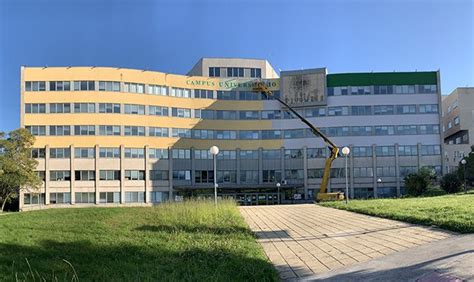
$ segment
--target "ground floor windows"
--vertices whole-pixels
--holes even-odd
[[[50,193],[50,204],[67,204],[71,203],[71,199],[70,194],[69,192],[65,193]]]
[[[263,182],[266,183],[270,183],[274,182],[281,181],[281,171],[279,170],[263,170]]]
[[[168,201],[169,197],[169,193],[167,192],[151,192],[150,194],[151,198],[151,202],[154,203],[164,202]]]
[[[145,171],[143,170],[126,170],[125,173],[125,180],[145,180]]]
[[[125,202],[128,203],[143,203],[145,200],[145,193],[143,192],[125,192]]]
[[[45,204],[45,194],[43,193],[25,193],[24,196],[24,205],[36,205]]]
[[[95,193],[93,192],[76,192],[75,195],[75,203],[79,204],[82,203],[91,203],[91,204],[95,203]]]
[[[240,179],[241,183],[248,184],[254,184],[258,183],[259,179],[259,171],[257,170],[241,170],[240,173]]]
[[[102,203],[120,203],[120,192],[100,192],[100,198],[99,202]]]

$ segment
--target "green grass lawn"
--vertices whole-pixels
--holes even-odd
[[[276,272],[240,215],[235,204],[231,202],[220,203],[217,211],[211,202],[184,202],[186,203],[165,204],[150,208],[106,208],[54,209],[19,213],[0,216],[0,280],[34,280],[39,281],[38,276],[46,280],[71,281],[75,272],[79,281],[174,281],[178,280],[197,281],[228,281],[232,280],[273,281],[279,279]]]
[[[331,207],[348,210],[360,213],[426,225],[433,225],[442,228],[458,232],[467,233],[474,233],[474,193],[470,194],[461,194],[432,197],[412,198],[390,199],[358,200],[351,200],[347,206],[344,202],[330,202],[322,203],[323,206]]]

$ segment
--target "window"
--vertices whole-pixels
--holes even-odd
[[[206,119],[215,119],[216,114],[214,113],[217,113],[213,110],[195,109],[195,118]]]
[[[217,159],[226,160],[235,160],[236,158],[236,151],[234,150],[221,150],[217,156]]]
[[[24,204],[27,205],[36,205],[45,204],[45,194],[43,193],[25,193],[24,196]]]
[[[145,193],[143,192],[125,192],[125,202],[128,203],[143,203],[145,200]]]
[[[45,171],[34,171],[35,174],[44,182],[45,182]]]
[[[52,113],[70,113],[71,111],[71,107],[69,103],[53,103],[49,104],[49,112]]]
[[[333,87],[331,91],[330,92],[332,95],[329,96],[335,96],[348,95],[348,87]]]
[[[277,110],[264,110],[266,111],[261,111],[261,119],[281,119],[281,111]]]
[[[374,107],[374,115],[393,115],[394,113],[394,106],[392,105],[377,105],[375,106]]]
[[[351,95],[367,95],[371,94],[371,91],[370,86],[352,86],[351,89]]]
[[[172,137],[187,138],[191,138],[191,131],[190,129],[178,128],[172,128]]]
[[[216,139],[237,139],[237,131],[231,130],[217,130],[216,133]]]
[[[418,128],[419,134],[439,134],[439,125],[419,125]]]
[[[124,92],[132,93],[136,93],[143,94],[144,92],[144,84],[132,83],[125,82],[124,85]]]
[[[385,166],[383,167],[377,167],[377,177],[395,177],[396,175],[396,170],[395,166]]]
[[[328,155],[328,150],[325,148],[308,148],[307,151],[307,158],[311,159],[316,158],[326,158]]]
[[[305,117],[309,118],[314,117],[326,116],[326,108],[322,108],[322,107],[320,108],[310,108],[305,110]]]
[[[109,181],[120,180],[120,170],[100,170],[100,180],[103,181]]]
[[[352,126],[351,129],[351,135],[354,136],[370,136],[373,134],[371,126]]]
[[[240,91],[239,94],[239,100],[260,100],[261,95],[262,94],[251,91]]]
[[[376,126],[374,127],[375,133],[375,135],[380,135],[378,136],[385,135],[394,135],[395,133],[394,126]]]
[[[195,89],[194,92],[194,97],[196,98],[209,99],[213,99],[213,90],[207,90],[199,89]]]
[[[234,170],[218,170],[217,173],[217,182],[222,183],[236,183],[236,171]]]
[[[140,158],[140,159],[144,158],[145,152],[143,148],[125,148],[125,158]]]
[[[93,148],[75,148],[75,158],[95,158],[95,149]]]
[[[264,160],[269,159],[280,159],[281,157],[281,151],[277,149],[275,150],[262,150],[262,157]]]
[[[393,94],[393,86],[388,85],[385,85],[381,86],[374,86],[374,94]]]
[[[281,171],[279,170],[263,170],[263,179],[262,179],[264,183],[269,183],[280,182],[281,180]]]
[[[394,87],[395,91],[393,92],[396,94],[414,94],[415,92],[415,86],[413,85],[397,85],[395,86]]]
[[[303,129],[293,129],[289,130],[285,130],[284,133],[284,137],[285,139],[298,138],[304,138],[305,136],[305,130]]]
[[[285,179],[292,180],[301,180],[304,178],[304,174],[302,169],[293,169],[289,170],[285,170]]]
[[[417,166],[400,166],[399,171],[400,177],[404,177],[410,175],[408,174],[416,173],[418,169]]]
[[[70,193],[68,192],[66,193],[50,193],[50,204],[68,204],[71,202],[70,197]]]
[[[120,149],[118,148],[100,148],[99,153],[99,157],[102,158],[120,158]]]
[[[217,119],[226,120],[236,120],[238,119],[237,115],[237,111],[232,111],[218,110],[217,109],[216,114]]]
[[[239,114],[241,120],[255,120],[259,119],[259,111],[240,111]]]
[[[328,116],[345,116],[349,114],[349,107],[345,106],[339,106],[337,107],[328,107]]]
[[[214,172],[211,170],[196,170],[195,173],[195,182],[198,183],[213,183],[214,181]]]
[[[302,159],[303,157],[303,150],[301,149],[286,149],[284,155],[285,159]]]
[[[373,177],[373,168],[371,167],[355,167],[353,168],[354,172],[354,177],[358,178],[369,177]]]
[[[45,158],[45,149],[43,148],[32,148],[31,151],[31,158]]]
[[[190,159],[191,157],[190,149],[172,149],[172,158],[175,159]]]
[[[54,126],[50,126],[49,129],[49,135],[52,136],[67,136],[71,135],[70,128],[70,126],[68,125],[58,125]]]
[[[438,113],[438,105],[436,104],[427,104],[425,105],[419,105],[419,112],[422,113]]]
[[[255,78],[261,78],[261,69],[259,68],[250,68],[250,77]]]
[[[74,103],[74,113],[95,113],[95,104],[93,103]]]
[[[209,150],[194,150],[194,155],[195,159],[213,159],[213,157]]]
[[[66,158],[70,158],[70,148],[50,148],[50,158],[55,159]]]
[[[237,100],[237,92],[235,91],[217,91],[217,99],[222,100]]]
[[[95,193],[93,192],[76,192],[75,195],[75,203],[79,204],[84,203],[95,203]]]
[[[149,106],[149,115],[164,116],[169,116],[169,111],[168,107],[156,106]]]
[[[50,171],[50,180],[53,181],[70,181],[71,179],[69,170],[59,170],[57,171]]]
[[[417,156],[418,154],[418,150],[417,145],[400,145],[398,148],[398,155],[401,156]]]
[[[171,90],[171,96],[175,97],[190,98],[190,89],[180,88],[176,88],[172,87]]]
[[[219,77],[221,76],[220,71],[220,67],[209,67],[209,76],[212,77]]]
[[[173,178],[173,180],[187,180],[187,181],[191,180],[191,171],[189,170],[173,170],[172,174]]]
[[[74,81],[74,91],[94,91],[95,89],[95,82],[93,81]]]
[[[261,131],[262,137],[262,139],[281,139],[282,135],[282,131],[280,130],[263,130]]]
[[[44,126],[40,126],[35,125],[31,126],[27,126],[25,127],[32,135],[37,136],[45,136],[46,134],[46,127]]]
[[[452,128],[452,122],[448,122],[448,129]]]
[[[162,137],[169,137],[169,130],[168,128],[154,127],[149,127],[148,132],[149,130],[149,136]]]
[[[149,151],[149,158],[152,159],[168,159],[168,149],[160,149],[150,148]]]
[[[25,84],[25,91],[45,91],[46,89],[46,82],[44,81],[26,81]]]
[[[125,170],[125,180],[145,180],[145,171],[143,170]]]
[[[253,130],[241,130],[239,133],[239,139],[247,140],[251,139],[255,140],[260,138],[260,136],[259,131]]]
[[[164,181],[169,180],[169,171],[167,170],[151,170],[149,171],[150,175],[150,180],[157,181]]]
[[[151,202],[153,203],[157,203],[164,202],[168,201],[169,197],[169,193],[167,192],[162,192],[152,191],[154,192],[150,192],[151,198]]]
[[[345,168],[331,168],[330,174],[330,178],[345,178]]]
[[[100,203],[120,203],[120,192],[100,192]]]
[[[353,106],[352,105],[351,110],[352,115],[372,115],[372,107],[370,106]]]
[[[425,156],[430,155],[439,155],[441,154],[440,150],[441,151],[440,145],[422,145],[421,148],[421,155]]]
[[[460,120],[459,116],[456,116],[454,119],[454,125],[459,125],[460,124]]]
[[[395,147],[393,146],[376,146],[376,156],[395,156]]]
[[[93,125],[80,125],[78,126],[74,126],[74,134],[77,135],[95,135],[95,126]]]
[[[244,68],[236,67],[228,67],[227,70],[227,77],[244,77]]]
[[[257,170],[241,170],[240,173],[240,179],[241,183],[250,184],[257,184],[259,181],[259,171]]]
[[[349,136],[350,127],[330,127],[328,128],[326,133],[327,135],[336,137],[337,136]]]
[[[436,93],[437,91],[437,86],[435,85],[418,85],[418,92],[421,93]]]
[[[145,127],[141,126],[125,126],[124,128],[125,136],[145,136]]]
[[[182,108],[174,108],[173,106],[172,111],[172,116],[175,117],[187,118],[191,118],[191,111],[190,109]]]
[[[121,106],[120,104],[106,103],[100,103],[99,106],[99,113],[121,113]]]
[[[398,105],[397,104],[396,109],[397,114],[416,114],[416,105]]]
[[[353,147],[352,150],[353,157],[372,157],[372,147],[368,146],[355,146],[357,147]]]
[[[196,130],[192,130],[193,136],[193,138],[198,139],[214,139],[214,130],[206,130],[194,129]]]
[[[76,170],[75,173],[75,180],[80,181],[95,181],[95,171],[93,170]]]
[[[25,113],[46,113],[46,104],[25,104]]]
[[[120,82],[112,81],[99,81],[99,91],[107,91],[120,92]]]
[[[240,153],[240,158],[243,159],[254,159],[252,160],[258,159],[258,151],[256,150],[241,150]]]
[[[125,114],[129,114],[144,115],[145,113],[145,106],[143,105],[129,104],[125,104],[124,106],[125,110],[124,112]]]
[[[148,85],[148,89],[147,87],[148,92],[146,93],[150,94],[157,95],[167,96],[168,94],[168,89],[166,86],[156,85]]]
[[[397,126],[397,134],[400,135],[416,135],[417,133],[417,126],[415,125],[401,125]]]

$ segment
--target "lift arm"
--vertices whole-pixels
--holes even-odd
[[[343,199],[343,195],[340,193],[327,193],[327,187],[330,175],[330,171],[331,167],[333,161],[338,157],[339,149],[336,144],[332,141],[316,127],[307,120],[285,102],[278,97],[274,96],[271,90],[267,86],[262,83],[258,83],[257,87],[253,89],[254,92],[258,92],[263,94],[266,96],[271,96],[289,110],[295,115],[304,123],[310,128],[313,134],[322,138],[328,146],[330,153],[329,157],[326,159],[325,164],[322,181],[319,193],[317,197],[318,200],[326,200],[333,199],[337,200],[339,199]]]

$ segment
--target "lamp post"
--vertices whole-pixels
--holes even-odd
[[[342,149],[342,153],[345,157],[345,175],[346,187],[345,194],[346,204],[348,204],[349,193],[348,184],[348,165],[347,158],[350,152],[350,148],[346,146]]]
[[[216,146],[212,146],[209,150],[210,152],[213,156],[213,160],[214,178],[214,195],[215,207],[217,207],[217,186],[218,188],[217,181],[217,175],[216,171],[217,161],[216,161],[218,153],[219,153],[219,148]]]
[[[379,186],[382,182],[382,180],[383,179],[379,178],[377,180],[377,188],[380,188],[379,187]],[[377,198],[378,196],[376,193],[375,197]],[[377,193],[378,193],[378,189],[377,189]]]
[[[278,201],[278,204],[280,204],[280,189],[281,185],[278,181],[278,183],[276,183],[276,185],[278,192],[278,199],[277,197]]]
[[[467,161],[464,159],[462,159],[461,162],[462,166],[463,164],[464,170],[463,176],[464,180],[464,190],[466,194],[467,192],[466,176],[466,167]]]

